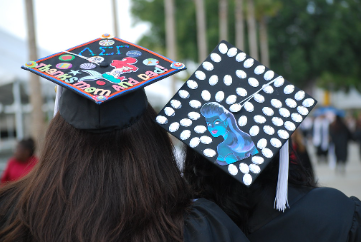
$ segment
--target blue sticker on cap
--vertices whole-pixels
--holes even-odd
[[[105,101],[107,98],[104,96],[97,96],[96,99],[100,101]]]
[[[125,54],[129,57],[138,57],[142,55],[143,54],[139,51],[135,50],[130,50],[132,51],[129,51]]]
[[[160,63],[159,62],[157,59],[151,58],[147,58],[149,59],[145,59],[143,62],[144,65],[149,66],[154,66]]]

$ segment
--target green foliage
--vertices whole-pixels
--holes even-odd
[[[279,11],[282,7],[282,2],[278,0],[254,0],[255,4],[255,11],[256,17],[258,20],[263,17],[265,16],[270,17],[274,17]],[[245,6],[245,10],[247,10],[246,5]]]
[[[135,18],[136,23],[142,21],[150,23],[151,27],[150,31],[143,36],[138,43],[139,44],[158,51],[165,55],[165,23],[164,0],[132,0],[132,13]],[[191,60],[197,62],[198,58],[197,43],[197,31],[195,9],[195,5],[193,0],[175,0],[176,18],[177,52],[178,60]],[[219,42],[218,2],[218,0],[205,0],[208,47],[208,52],[211,52]],[[231,19],[234,19],[234,5],[230,0],[229,7],[229,32],[230,38],[234,43],[235,35],[233,30],[235,25]]]
[[[359,69],[361,65],[361,59],[358,57],[361,53],[361,46],[356,43],[361,43],[361,32],[360,21],[361,13],[360,2],[355,0],[339,1],[322,0],[306,1],[297,1],[288,4],[284,0],[282,9],[277,16],[269,20],[269,32],[271,59],[272,66],[277,72],[281,73],[291,81],[302,84],[306,84],[310,81],[317,80],[319,85],[327,89],[338,89],[343,87],[347,89],[352,85],[361,90],[360,80],[361,76]]]
[[[317,80],[318,84],[327,89],[347,88],[354,86],[361,91],[361,0],[353,0],[255,0],[256,14],[257,20],[265,15],[268,19],[268,32],[270,59],[272,69],[294,83],[302,87],[310,82]],[[133,0],[132,12],[137,21],[144,21],[152,24],[149,32],[145,34],[138,44],[165,53],[165,25],[164,0]],[[177,48],[178,60],[188,60],[197,61],[197,45],[195,5],[193,0],[175,0],[176,10]],[[218,0],[205,0],[207,27],[207,33],[209,52],[219,43],[218,10]],[[228,42],[235,43],[234,26],[234,1],[229,0],[229,35]],[[245,42],[247,43],[247,32],[245,32]],[[248,51],[246,43],[245,51]]]

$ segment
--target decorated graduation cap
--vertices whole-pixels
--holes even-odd
[[[159,124],[170,133],[195,150],[221,169],[248,187],[280,150],[280,166],[275,205],[279,210],[285,210],[287,202],[288,161],[288,139],[314,106],[316,102],[313,98],[277,74],[254,59],[225,41],[222,41],[160,112],[156,119]]]
[[[55,109],[55,114],[58,109],[62,117],[74,127],[95,132],[104,132],[129,126],[142,114],[148,104],[143,87],[185,69],[185,65],[165,57],[142,47],[104,33],[101,37],[88,42],[34,61],[28,62],[21,67],[53,82],[58,85]]]

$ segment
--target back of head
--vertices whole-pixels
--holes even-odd
[[[24,162],[28,161],[29,158],[34,155],[35,151],[35,143],[33,139],[31,138],[27,138],[18,142],[17,146],[14,153],[14,157],[19,161]]]
[[[4,241],[25,241],[29,235],[32,241],[170,241],[182,241],[183,231],[183,217],[185,210],[190,205],[190,197],[188,189],[179,172],[173,153],[173,148],[166,132],[153,121],[156,115],[150,105],[138,121],[128,128],[106,133],[91,133],[73,128],[58,113],[53,120],[48,129],[44,149],[37,166],[29,176],[0,190],[0,198],[5,201],[0,209],[0,215],[12,208],[14,212],[9,217],[7,226],[2,228],[0,235]]]
[[[36,147],[35,144],[34,140],[31,138],[27,138],[25,139],[24,139],[20,141],[19,140],[19,144],[30,151],[30,156],[32,156],[35,152]]]

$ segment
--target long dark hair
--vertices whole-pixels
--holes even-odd
[[[262,201],[271,193],[275,198],[279,164],[279,155],[275,155],[273,159],[270,163],[253,183],[250,187],[247,187],[220,170],[220,169],[190,148],[186,146],[185,153],[184,176],[194,191],[194,196],[208,199],[215,202],[243,231],[246,235],[248,231],[247,223],[258,201]],[[297,162],[297,158],[290,161],[289,172],[289,184],[301,187],[315,187],[316,183],[313,178],[303,166],[301,162]]]
[[[184,216],[191,203],[191,194],[178,169],[169,137],[166,132],[153,121],[156,115],[155,111],[149,105],[142,117],[131,127],[109,133],[95,134],[73,128],[58,114],[53,119],[47,132],[45,146],[37,166],[26,178],[0,189],[0,238],[1,242],[26,241],[52,242],[63,241],[96,242],[127,241],[135,242],[146,241],[183,241],[183,230]]]

